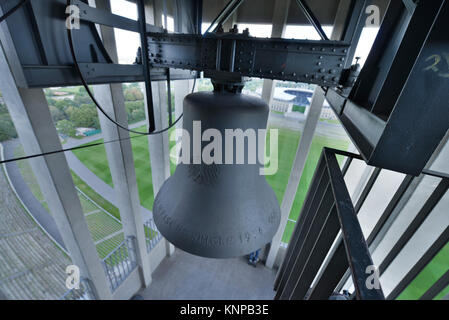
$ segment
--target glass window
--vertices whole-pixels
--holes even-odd
[[[49,209],[31,166],[31,160],[23,160],[0,164],[0,233],[1,237],[0,254],[0,292],[9,300],[35,300],[58,299],[67,291],[65,284],[66,276],[65,267],[72,264],[70,257],[56,244],[45,230],[45,225],[44,221],[48,221]],[[9,160],[25,155],[15,127],[8,109],[1,93],[0,94],[0,160]],[[42,288],[51,288],[51,290],[42,290]]]

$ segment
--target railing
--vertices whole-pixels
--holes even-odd
[[[94,300],[95,298],[94,294],[93,293],[88,279],[82,279],[80,283],[80,288],[78,289],[72,289],[67,291],[64,295],[59,298],[59,300]]]
[[[103,259],[103,265],[108,279],[110,284],[111,290],[114,291],[123,283],[133,270],[137,267],[136,250],[136,243],[134,237],[128,237],[115,249]]]
[[[356,299],[385,299],[380,285],[370,289],[366,284],[368,277],[373,274],[366,272],[374,265],[353,205],[344,181],[344,175],[338,163],[336,153],[351,158],[361,158],[356,155],[325,148],[321,156],[300,215],[293,234],[283,263],[280,269],[275,283],[276,299],[288,300],[315,299],[329,299],[340,281],[349,267],[354,283]],[[343,240],[331,255],[327,263],[313,287],[312,284],[335,240],[341,230]]]
[[[145,235],[147,248],[147,252],[150,252],[159,242],[162,238],[162,236],[158,230],[152,218],[146,222],[144,224]]]

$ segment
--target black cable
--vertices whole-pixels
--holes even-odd
[[[140,134],[135,136],[131,136],[127,138],[116,139],[114,140],[103,142],[96,143],[65,149],[54,151],[33,155],[16,158],[5,160],[0,160],[0,164],[18,161],[25,160],[42,156],[50,155],[59,153],[84,149],[101,145],[104,145],[112,143],[126,141],[145,136],[151,135],[156,133],[146,134]],[[179,120],[183,117],[183,113],[173,125],[172,127],[164,129],[166,132],[179,122]],[[194,94],[197,79],[195,77],[192,92]]]
[[[21,7],[29,1],[30,0],[23,0],[20,2],[15,6],[3,15],[0,18],[0,23],[2,22],[15,12]]]
[[[179,118],[172,124],[168,127],[159,131],[155,131],[150,133],[146,133],[132,130],[120,124],[110,117],[107,113],[99,104],[95,98],[83,76],[76,57],[73,41],[71,29],[67,27],[67,33],[69,44],[70,50],[73,60],[76,71],[82,83],[88,94],[97,108],[107,119],[122,129],[129,132],[141,135],[155,135],[163,133],[169,130],[177,124],[182,118],[184,114],[181,114]],[[72,0],[67,0],[67,6],[71,6]],[[151,99],[153,97],[147,97],[147,99]]]
[[[28,156],[21,157],[10,159],[0,161],[0,164],[30,159],[42,156],[45,156],[60,153],[78,150],[82,149],[86,149],[92,147],[118,142],[126,141],[145,136],[151,135],[156,133],[147,133],[145,134],[140,134],[135,136],[131,136],[127,138],[116,139],[114,140],[103,142],[96,143],[70,148],[54,151]],[[164,131],[167,131],[177,124],[183,116],[183,113],[174,124],[172,127],[164,129]],[[194,94],[197,79],[195,77],[192,92]]]
[[[74,147],[60,150],[52,151],[34,155],[21,157],[10,159],[0,161],[0,164],[18,161],[25,160],[42,156],[50,155],[65,152],[78,150],[108,144],[118,142],[130,140],[137,138],[143,137],[143,135],[137,135],[135,136],[131,136],[127,138],[116,139],[111,141],[101,142],[90,144]]]
[[[145,133],[132,130],[122,126],[109,117],[109,116],[97,103],[93,95],[83,77],[79,67],[78,63],[74,54],[73,45],[70,29],[68,27],[69,37],[69,42],[75,64],[75,67],[79,73],[83,85],[91,98],[96,105],[105,116],[111,121],[121,128],[129,132],[137,134],[137,136],[131,136],[127,138],[117,139],[109,141],[91,144],[65,149],[48,152],[43,153],[29,156],[20,157],[12,159],[5,160],[1,160],[0,164],[24,160],[60,153],[78,150],[112,143],[117,142],[125,141],[144,136],[154,135],[163,133],[169,130],[175,126],[182,118],[184,114],[181,114],[177,120],[170,126],[162,130],[149,133]],[[21,5],[25,4],[28,0],[24,0],[19,4],[3,16],[2,15],[1,19],[6,18],[17,10]],[[197,77],[195,77],[192,89],[192,93],[194,93],[196,87]],[[69,6],[72,0],[68,0]]]

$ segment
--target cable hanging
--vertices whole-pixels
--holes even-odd
[[[67,28],[67,33],[70,50],[73,60],[76,71],[81,81],[89,96],[99,111],[110,121],[120,128],[126,131],[137,134],[142,135],[155,135],[163,133],[169,130],[177,124],[182,118],[183,114],[182,113],[176,121],[166,128],[159,131],[155,131],[150,133],[146,133],[138,131],[132,130],[120,124],[113,119],[109,115],[99,104],[95,98],[88,85],[82,73],[78,62],[76,56],[74,47],[72,31],[71,28]],[[73,0],[67,0],[67,5],[70,6]],[[195,78],[195,85],[196,83],[196,76]],[[153,97],[146,97],[149,99]],[[171,94],[170,92],[167,94]]]
[[[67,28],[67,33],[70,50],[74,63],[75,69],[85,89],[95,105],[106,118],[119,127],[124,130],[138,135],[137,136],[96,143],[71,148],[52,151],[34,155],[15,158],[13,159],[1,160],[0,164],[24,160],[30,159],[43,156],[89,148],[102,145],[129,140],[139,137],[155,135],[163,133],[168,131],[176,125],[182,118],[183,114],[180,115],[178,119],[167,128],[154,132],[148,133],[132,130],[120,124],[110,117],[104,109],[99,105],[89,87],[84,77],[83,76],[77,60],[74,48],[72,33],[70,28]],[[23,0],[2,16],[0,18],[0,22],[2,22],[22,6],[30,0]],[[195,92],[197,77],[195,77],[192,89],[192,93]],[[68,0],[66,4],[71,5],[71,0]]]

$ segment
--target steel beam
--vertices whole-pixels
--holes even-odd
[[[221,74],[263,78],[279,80],[310,83],[325,86],[338,86],[349,46],[345,43],[337,41],[293,40],[289,39],[269,39],[255,38],[243,35],[225,34],[188,35],[148,33],[150,61],[153,67],[186,69],[207,72],[215,77]]]

